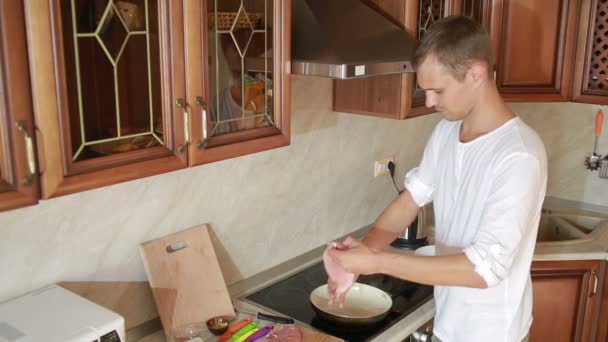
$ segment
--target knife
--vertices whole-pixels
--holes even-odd
[[[248,337],[244,342],[253,342],[267,335],[273,328],[273,327],[271,324],[260,329],[253,334]]]
[[[257,322],[252,322],[241,329],[233,335],[232,336],[229,340],[229,342],[233,342],[240,338],[242,336],[246,334],[257,327]]]
[[[295,322],[293,319],[286,317],[279,316],[267,314],[259,312],[257,314],[240,310],[239,310],[235,308],[235,311],[246,314],[254,316],[258,319],[277,323],[286,324],[294,324]]]
[[[252,318],[246,318],[242,320],[229,327],[229,329],[222,335],[218,341],[220,342],[224,342],[229,340],[232,336],[233,335],[246,326],[252,322]]]

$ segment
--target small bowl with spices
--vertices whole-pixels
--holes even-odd
[[[217,336],[221,335],[228,329],[229,325],[229,323],[235,318],[232,316],[217,316],[207,320],[206,324],[209,331],[213,334]]]

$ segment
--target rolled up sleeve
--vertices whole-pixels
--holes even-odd
[[[424,177],[420,173],[420,168],[415,168],[406,174],[404,185],[405,187],[411,195],[415,203],[420,207],[432,201],[433,197],[434,189],[433,183],[429,181],[425,181]]]
[[[435,172],[439,151],[440,139],[442,135],[441,131],[445,129],[444,121],[441,121],[434,130],[425,147],[421,161],[418,167],[414,168],[406,174],[404,181],[404,187],[410,194],[417,205],[421,207],[432,201],[435,190]]]
[[[475,270],[485,281],[488,287],[496,286],[504,279],[510,275],[512,264],[525,237],[534,238],[537,228],[531,226],[532,218],[540,211],[539,200],[539,194],[544,194],[546,178],[541,171],[540,163],[533,155],[518,153],[503,161],[497,171],[489,198],[483,214],[480,227],[472,244],[466,247],[463,252],[474,266]]]

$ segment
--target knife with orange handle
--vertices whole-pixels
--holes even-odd
[[[252,318],[246,318],[242,320],[229,327],[229,328],[218,340],[218,342],[225,342],[229,340],[234,334],[252,322]]]

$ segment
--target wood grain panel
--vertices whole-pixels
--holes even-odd
[[[496,56],[497,84],[501,93],[506,100],[515,101],[569,101],[572,73],[572,66],[580,5],[580,0],[538,1],[516,0],[511,1],[495,0],[492,5],[491,34]]]
[[[17,1],[1,1],[0,7],[0,66],[0,150],[0,211],[36,204],[39,196],[39,176],[35,174],[30,185],[22,184],[29,173],[27,165],[26,150],[24,135],[17,129],[16,122],[25,121],[28,134],[34,139],[33,143],[36,144],[34,119],[28,65],[24,12],[23,5]]]
[[[582,280],[580,276],[574,275],[565,275],[546,277],[538,276],[534,278],[533,294],[534,298],[533,317],[533,323],[530,334],[530,341],[541,341],[568,342],[572,341],[575,335]]]
[[[578,32],[572,92],[573,101],[576,102],[600,104],[604,105],[608,104],[608,86],[602,89],[597,87],[597,85],[590,82],[590,77],[596,76],[604,78],[608,76],[608,70],[604,69],[599,71],[593,69],[594,51],[603,55],[599,59],[605,58],[608,50],[603,47],[608,41],[608,36],[604,33],[608,26],[608,12],[606,2],[595,0],[583,0],[581,10],[580,23]],[[606,78],[602,81],[606,82]]]
[[[227,315],[234,316],[234,312],[219,264],[208,233],[210,226],[204,225],[146,242],[140,245],[140,251],[148,278],[163,325],[166,334],[170,335],[174,328],[193,322],[203,322],[214,316]]]
[[[601,261],[590,260],[582,261],[538,261],[532,263],[532,278],[534,302],[533,307],[533,321],[530,333],[530,342],[559,341],[567,341],[582,342],[593,341],[597,330],[595,320],[599,311],[599,294],[594,292],[594,284],[600,270]]]
[[[208,1],[191,0],[185,2],[186,6],[186,64],[188,69],[186,75],[187,97],[191,114],[191,124],[192,142],[189,153],[189,165],[194,166],[276,148],[289,145],[290,141],[290,123],[291,101],[290,78],[291,44],[291,0],[272,0],[272,16],[273,49],[273,102],[275,125],[270,127],[245,130],[228,134],[209,137],[203,148],[198,148],[197,143],[203,141],[202,118],[201,108],[195,104],[195,96],[202,96],[205,103],[209,104],[209,73],[207,60],[208,50],[207,13]],[[207,131],[211,132],[210,125]]]
[[[65,77],[65,58],[61,44],[63,39],[61,32],[60,1],[26,1],[25,5],[32,84],[34,110],[35,112],[42,186],[42,198],[49,198],[162,173],[185,167],[187,163],[187,155],[173,152],[178,144],[183,143],[183,115],[175,115],[174,99],[185,96],[183,57],[183,32],[182,9],[179,2],[161,2],[159,24],[160,43],[162,52],[161,63],[164,127],[176,127],[174,134],[168,132],[167,145],[168,152],[159,154],[157,150],[153,149],[143,155],[138,151],[113,158],[103,158],[85,163],[78,167],[72,167],[70,133],[65,120],[69,120],[68,97],[75,94],[69,94]]]

